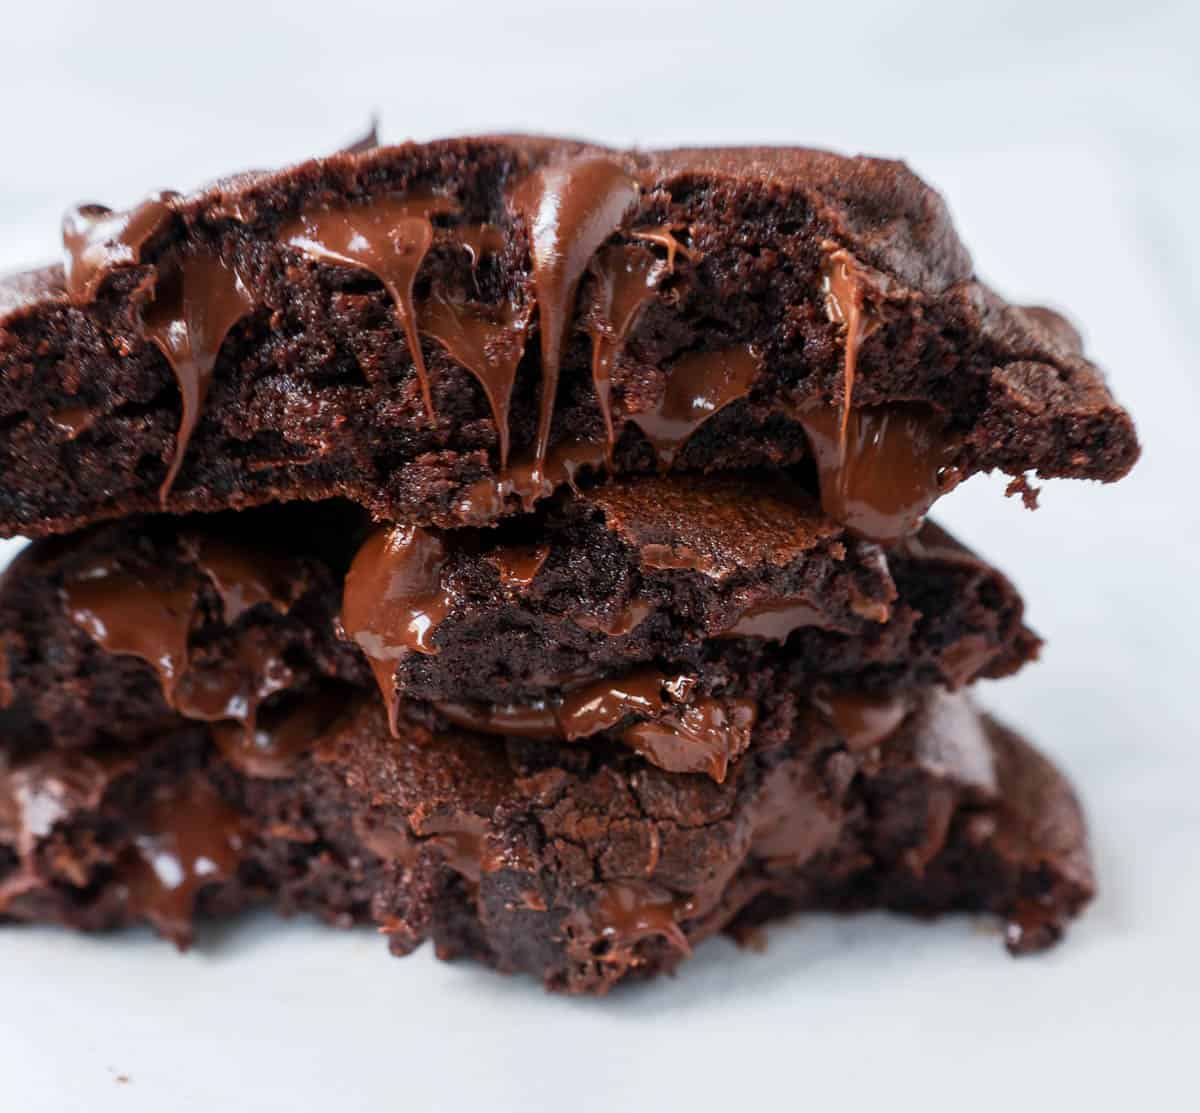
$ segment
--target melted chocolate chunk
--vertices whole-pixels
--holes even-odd
[[[442,584],[442,570],[448,552],[445,543],[437,535],[417,527],[396,527],[377,530],[358,551],[346,579],[343,597],[342,622],[347,634],[359,644],[372,666],[394,730],[397,700],[394,675],[397,662],[408,653],[436,654],[433,640],[439,625],[454,605],[455,598]]]
[[[160,584],[126,573],[115,561],[105,561],[87,568],[63,588],[64,601],[71,619],[108,652],[139,657],[154,668],[169,702],[188,664],[188,638],[197,599],[197,587],[194,581]]]
[[[630,419],[640,427],[653,446],[661,467],[668,470],[676,456],[699,427],[726,406],[748,394],[762,369],[759,357],[750,346],[740,346],[719,351],[695,353],[682,358],[669,368],[663,393],[654,411],[630,414]]]
[[[942,475],[953,454],[940,421],[929,408],[911,404],[846,410],[842,419],[822,404],[795,414],[807,434],[818,468],[822,506],[826,513],[860,536],[881,543],[894,543],[915,532],[932,503],[943,491]]]

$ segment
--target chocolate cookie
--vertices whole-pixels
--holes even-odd
[[[910,534],[938,494],[979,469],[1116,480],[1139,454],[1132,423],[1080,350],[1076,332],[1053,313],[1010,306],[977,280],[939,197],[900,164],[792,148],[619,152],[565,140],[495,137],[350,151],[273,173],[244,174],[189,195],[159,194],[124,212],[83,204],[64,220],[64,263],[0,283],[0,533],[44,534],[134,512],[216,510],[280,500],[347,497],[383,520],[446,527],[486,524],[536,503],[565,482],[601,474],[798,466],[833,518],[880,542]]]
[[[991,913],[1005,920],[1008,947],[1016,954],[1049,945],[1091,896],[1093,885],[1082,818],[1070,789],[1051,765],[1012,733],[974,711],[964,697],[936,693],[897,724],[867,729],[869,705],[795,706],[761,733],[724,781],[657,770],[623,747],[571,747],[424,730],[411,724],[395,739],[377,701],[352,701],[286,769],[256,777],[225,762],[199,725],[169,732],[135,752],[59,750],[0,764],[0,916],[97,930],[146,921],[183,946],[190,940],[194,917],[226,914],[254,901],[271,901],[283,911],[309,910],[341,924],[374,918],[401,955],[431,937],[441,958],[469,956],[504,971],[530,972],[554,990],[600,994],[621,980],[672,970],[703,938],[722,930],[736,932],[795,910],[888,908],[925,916],[951,911]]]

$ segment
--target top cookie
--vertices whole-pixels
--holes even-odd
[[[912,532],[936,496],[977,470],[1117,480],[1139,454],[1132,423],[1080,349],[1077,333],[1054,313],[1010,306],[977,280],[939,197],[899,163],[799,149],[616,151],[560,139],[488,136],[345,152],[276,172],[243,174],[188,195],[161,193],[122,213],[84,204],[64,219],[64,263],[0,281],[0,533],[46,534],[133,512],[212,510],[296,498],[350,497],[383,520],[450,526],[488,524],[590,474],[757,467],[794,470],[796,482],[820,487],[825,511],[863,536],[886,543]]]

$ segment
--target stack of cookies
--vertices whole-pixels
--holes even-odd
[[[1010,581],[924,517],[937,497],[977,471],[1003,470],[1031,506],[1029,475],[1119,480],[1139,455],[1135,431],[1067,322],[1049,310],[1011,306],[977,280],[939,197],[900,164],[799,149],[616,151],[558,139],[501,137],[353,149],[277,172],[242,174],[189,195],[158,193],[126,212],[84,204],[65,217],[63,263],[0,282],[0,533],[35,537],[0,581],[0,920],[52,921],[89,931],[145,922],[183,947],[197,922],[261,901],[342,924],[375,923],[400,955],[432,937],[440,957],[468,956],[578,994],[670,970],[714,932],[746,933],[799,909],[963,912],[999,916],[1014,953],[1051,944],[1094,892],[1084,824],[1071,788],[1043,755],[975,707],[966,689],[1031,662],[1040,647]]]

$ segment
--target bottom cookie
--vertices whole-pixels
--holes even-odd
[[[401,955],[432,938],[440,958],[473,957],[500,970],[533,974],[554,990],[601,994],[623,979],[671,971],[701,939],[799,911],[885,908],[925,916],[954,911],[995,914],[1005,922],[1008,949],[1021,954],[1053,943],[1094,892],[1084,824],[1071,788],[1049,762],[1008,729],[975,711],[967,697],[936,692],[908,711],[894,701],[839,698],[820,707],[793,707],[791,730],[763,732],[720,785],[705,775],[663,772],[619,745],[585,747],[437,732],[413,722],[395,739],[377,701],[356,699],[334,716],[313,716],[290,761],[252,777],[228,764],[200,725],[175,730],[136,752],[47,751],[0,770],[0,918],[55,922],[90,931],[144,922],[185,946],[196,918],[227,915],[252,902],[271,901],[281,912],[310,911],[338,924],[374,920]]]

